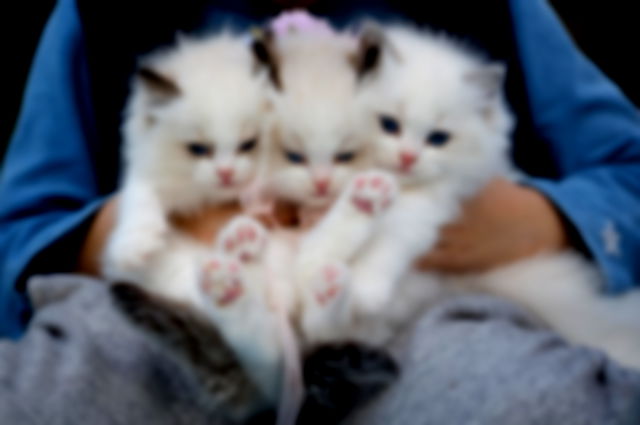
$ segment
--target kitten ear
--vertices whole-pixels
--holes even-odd
[[[275,45],[273,33],[267,29],[255,29],[253,32],[253,37],[251,45],[251,49],[255,60],[256,60],[256,69],[266,68],[271,82],[276,89],[280,91],[282,90],[282,86],[279,71],[279,58]]]
[[[141,82],[143,86],[149,93],[154,104],[162,104],[172,100],[179,96],[181,92],[175,81],[150,67],[146,66],[141,66],[137,72],[137,79]]]
[[[358,49],[351,59],[357,75],[360,80],[373,73],[379,68],[384,55],[390,54],[397,59],[399,58],[397,52],[387,37],[382,26],[372,21],[366,21],[360,26],[359,35]]]
[[[503,64],[495,63],[493,64],[485,65],[479,69],[465,75],[465,80],[480,89],[482,94],[486,99],[491,100],[495,99],[501,93],[504,83],[506,75],[506,68]]]
[[[368,21],[363,24],[360,30],[359,37],[359,43],[358,48],[351,60],[356,72],[358,79],[362,79],[374,72],[379,66],[382,59],[383,52],[386,47],[387,42],[382,27],[375,23]]]

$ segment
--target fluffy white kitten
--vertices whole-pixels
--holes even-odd
[[[241,192],[255,177],[266,106],[263,76],[255,75],[255,62],[245,41],[230,34],[196,40],[181,40],[176,47],[158,53],[146,59],[135,78],[124,125],[124,175],[119,203],[118,224],[107,250],[106,268],[113,267],[117,273],[146,270],[147,263],[154,252],[165,245],[170,230],[169,218],[174,213],[187,214],[196,212],[206,205],[215,205],[237,200]]]
[[[444,37],[404,27],[391,27],[384,34],[398,60],[385,61],[383,69],[370,93],[379,97],[376,114],[383,135],[378,140],[376,163],[387,172],[371,172],[357,177],[319,227],[341,238],[333,247],[333,259],[315,278],[333,282],[333,295],[328,308],[305,321],[304,326],[309,338],[319,340],[353,336],[380,344],[389,339],[398,325],[404,323],[418,310],[454,286],[487,291],[510,298],[537,314],[541,319],[571,340],[603,349],[622,363],[640,368],[640,294],[636,291],[623,297],[608,298],[598,293],[600,278],[592,266],[571,251],[528,259],[479,276],[447,277],[409,272],[412,261],[433,246],[442,225],[455,219],[464,198],[474,193],[492,177],[509,174],[507,151],[512,122],[502,97],[503,67],[490,64],[474,53]],[[396,183],[401,188],[396,195]]]
[[[394,326],[388,326],[391,316],[410,317],[430,296],[429,290],[411,292],[411,296],[400,297],[396,283],[406,274],[415,258],[433,245],[441,225],[457,215],[460,200],[473,192],[506,166],[503,154],[507,147],[511,120],[503,105],[500,88],[503,71],[499,66],[486,64],[444,39],[432,39],[428,42],[407,29],[396,28],[387,30],[387,52],[382,68],[367,91],[370,118],[374,127],[381,129],[376,137],[375,164],[389,171],[368,172],[355,179],[318,227],[325,234],[340,235],[339,241],[333,240],[325,250],[326,258],[334,259],[323,269],[303,267],[309,280],[334,281],[326,284],[333,289],[348,285],[347,294],[336,298],[331,307],[330,320],[325,320],[327,313],[317,309],[302,322],[308,338],[320,341],[333,338],[345,331],[350,337],[357,333],[369,342],[381,343],[393,334]],[[335,321],[345,321],[348,326],[336,326]],[[368,331],[353,331],[364,326]],[[397,185],[403,189],[397,197]],[[350,271],[343,265],[348,262]]]
[[[302,211],[303,221],[317,212],[323,213],[354,174],[371,166],[372,136],[375,132],[364,107],[366,87],[372,74],[376,72],[381,44],[364,33],[357,37],[330,31],[313,32],[294,32],[276,37],[266,37],[256,48],[271,70],[270,100],[273,107],[268,133],[269,140],[264,183],[266,191],[274,198],[295,203]],[[297,236],[281,230],[270,233],[264,261],[273,284],[278,286],[279,302],[284,303],[293,320],[305,309],[304,302],[308,292],[313,292],[317,289],[308,285],[298,286],[297,282],[306,282],[294,273],[291,266],[294,259],[301,256],[300,263],[320,263],[324,257],[319,245],[323,243],[315,236],[317,232],[302,236],[302,250]],[[309,237],[315,238],[314,251],[304,251]]]
[[[145,59],[134,80],[124,124],[124,179],[121,186],[116,225],[107,247],[104,259],[104,275],[110,278],[131,280],[154,292],[179,301],[208,315],[219,328],[269,401],[276,401],[280,387],[283,356],[283,325],[266,302],[268,288],[257,285],[246,287],[238,285],[239,281],[260,281],[246,277],[259,272],[254,260],[264,238],[243,218],[234,219],[220,234],[215,244],[207,245],[180,233],[171,223],[171,215],[196,213],[203,207],[237,201],[256,176],[264,155],[263,124],[267,120],[266,71],[255,58],[247,39],[228,33],[200,39],[180,39],[178,44]],[[227,275],[228,279],[217,279],[218,274]]]

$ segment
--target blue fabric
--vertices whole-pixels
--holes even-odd
[[[39,255],[49,255],[43,261],[56,267],[42,272],[73,271],[81,237],[74,237],[74,232],[81,232],[82,224],[87,222],[100,204],[95,186],[93,159],[90,152],[93,138],[91,109],[89,103],[88,70],[83,49],[81,26],[72,0],[62,0],[56,7],[47,26],[35,57],[18,124],[8,151],[0,184],[0,335],[19,336],[28,315],[28,304],[22,287],[16,285],[30,270]]]
[[[29,274],[72,271],[88,224],[106,196],[100,190],[95,169],[102,164],[92,105],[88,66],[81,23],[73,0],[60,0],[45,31],[33,65],[20,118],[7,157],[0,184],[0,335],[18,336],[22,332],[29,309],[22,282]],[[609,290],[615,292],[629,288],[640,281],[640,264],[634,264],[634,256],[640,255],[640,233],[632,224],[640,222],[640,119],[637,111],[607,78],[577,50],[545,0],[511,0],[510,4],[518,53],[537,137],[533,138],[551,149],[555,162],[547,165],[559,179],[532,178],[531,183],[552,200],[575,227],[606,275]],[[519,163],[526,170],[528,164]]]

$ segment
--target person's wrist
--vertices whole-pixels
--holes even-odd
[[[76,267],[77,272],[94,276],[100,276],[102,268],[101,262],[102,262],[103,251],[106,245],[109,236],[115,224],[116,215],[117,211],[118,199],[117,195],[107,200],[97,212],[92,221],[80,251]]]
[[[536,254],[544,252],[556,252],[565,249],[569,246],[569,241],[568,234],[565,223],[560,213],[553,203],[543,194],[536,189],[524,186],[520,186],[521,190],[520,200],[522,201],[522,208],[526,210],[526,214],[531,217],[531,222],[537,224],[531,227],[531,244],[530,246],[531,254]]]

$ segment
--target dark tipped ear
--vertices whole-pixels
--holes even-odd
[[[152,96],[154,103],[164,103],[174,99],[180,95],[180,90],[175,81],[168,77],[147,66],[143,66],[138,69],[137,76],[144,86]]]
[[[379,66],[382,59],[383,51],[385,47],[386,41],[383,29],[378,25],[372,22],[366,22],[362,27],[360,31],[358,50],[353,58],[353,62],[358,78],[361,79],[374,72]]]
[[[274,36],[271,31],[262,29],[253,30],[253,39],[251,45],[252,52],[256,61],[257,69],[266,68],[271,82],[276,89],[282,90],[282,85],[279,72],[279,59],[274,41]]]
[[[504,83],[506,75],[506,67],[502,64],[497,63],[486,65],[466,75],[466,80],[480,89],[483,95],[488,99],[492,99],[496,97],[501,93]]]

